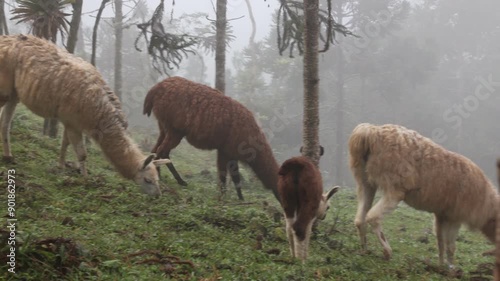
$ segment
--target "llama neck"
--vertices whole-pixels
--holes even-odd
[[[270,189],[278,200],[279,202],[279,198],[277,194],[277,187],[279,166],[276,160],[273,155],[271,150],[268,144],[266,143],[263,148],[257,155],[254,161],[250,161],[248,164],[253,170],[266,189]]]
[[[133,180],[141,164],[145,157],[125,131],[117,125],[116,128],[108,128],[99,136],[94,138],[99,144],[103,152],[109,160],[124,178]]]

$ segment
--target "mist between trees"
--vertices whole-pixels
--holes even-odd
[[[500,16],[500,1],[486,0],[480,4],[465,0],[410,1],[388,0],[368,0],[364,1],[333,1],[333,18],[359,37],[337,35],[334,45],[319,57],[320,88],[320,143],[326,150],[319,164],[327,187],[332,184],[350,185],[354,183],[348,169],[347,140],[353,128],[361,122],[400,124],[417,131],[449,149],[469,157],[481,167],[490,178],[495,178],[494,162],[499,153],[500,132],[496,123],[500,118]],[[225,80],[225,94],[238,100],[254,112],[267,136],[279,162],[297,154],[302,143],[302,101],[303,97],[302,56],[289,57],[287,51],[280,57],[277,44],[276,12],[278,1],[251,1],[250,7],[243,1],[228,1],[227,54]],[[139,45],[144,51],[138,52],[134,46],[140,30],[135,25],[149,21],[159,1],[127,1],[123,0],[122,67],[122,103],[132,129],[150,132],[152,139],[156,139],[157,131],[155,121],[142,116],[142,102],[149,88],[167,76],[153,69],[146,44]],[[165,31],[174,34],[188,34],[196,38],[213,38],[215,14],[209,1],[196,7],[185,3],[166,1],[162,23]],[[167,71],[170,76],[179,75],[194,81],[214,86],[214,55],[211,49],[211,40],[191,47],[194,54],[183,55],[180,65]],[[114,85],[115,69],[115,42],[114,7],[112,2],[104,14],[97,35],[96,65],[110,85]],[[83,17],[75,53],[86,59],[90,59],[93,25],[98,4],[83,3]],[[10,34],[27,33],[30,27],[8,20],[17,3],[7,0],[4,7]],[[71,15],[72,10],[69,5],[65,11]],[[325,7],[327,1],[320,1],[321,8]],[[251,18],[247,7],[253,8]]]

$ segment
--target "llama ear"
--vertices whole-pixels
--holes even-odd
[[[160,166],[164,164],[168,164],[173,162],[169,159],[156,159],[158,160],[154,160],[153,163],[156,166]]]
[[[334,187],[330,190],[327,192],[326,193],[326,197],[328,201],[340,188],[340,186],[336,186]]]
[[[145,160],[143,164],[142,170],[143,169],[145,169],[153,160],[153,159],[157,156],[153,154],[153,155],[148,156]]]

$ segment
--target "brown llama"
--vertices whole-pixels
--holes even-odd
[[[353,131],[349,140],[350,164],[351,170],[357,182],[358,207],[355,222],[360,237],[362,249],[367,250],[366,232],[366,224],[369,223],[384,249],[384,258],[389,259],[392,254],[391,248],[382,230],[382,218],[392,212],[402,200],[415,209],[435,213],[435,226],[440,264],[444,264],[444,253],[446,252],[448,265],[453,265],[456,238],[461,225],[465,224],[472,230],[479,229],[491,242],[495,241],[495,231],[498,194],[494,187],[479,167],[466,157],[446,149],[414,131],[401,126],[388,124],[380,126],[365,123],[357,126]],[[380,200],[372,207],[373,200],[377,189],[381,189],[383,194]]]
[[[329,207],[329,199],[338,191],[339,187],[337,186],[327,192],[323,193],[323,187],[321,174],[318,168],[306,157],[301,156],[289,159],[283,163],[279,171],[278,186],[278,192],[284,212],[286,227],[286,231],[290,247],[291,255],[300,259],[304,262],[307,258],[310,238],[313,224],[316,219],[323,220]]]
[[[20,102],[35,114],[45,118],[57,118],[64,126],[64,132],[60,158],[60,165],[64,166],[66,148],[70,142],[76,153],[83,176],[87,174],[85,165],[86,153],[82,139],[83,132],[92,137],[99,145],[105,155],[122,176],[139,184],[143,192],[155,196],[160,195],[159,180],[155,166],[163,163],[153,160],[154,156],[147,157],[138,148],[126,131],[126,121],[119,102],[94,66],[58,47],[49,41],[28,35],[0,36],[0,108],[3,108],[0,121],[3,145],[3,160],[13,160],[10,147],[10,128],[16,105]]]
[[[145,99],[143,113],[149,116],[153,113],[158,122],[160,134],[152,152],[156,153],[158,158],[170,158],[170,153],[180,142],[184,137],[193,146],[199,149],[210,150],[217,149],[217,166],[219,178],[219,186],[223,195],[226,187],[226,178],[228,170],[234,184],[239,199],[243,200],[241,189],[238,161],[248,164],[265,187],[271,189],[277,199],[276,186],[279,166],[275,158],[263,132],[257,123],[251,111],[238,102],[224,95],[219,91],[210,87],[179,77],[170,77],[158,83],[150,89]],[[179,175],[172,163],[168,163],[167,166],[179,184],[186,185],[185,181]]]

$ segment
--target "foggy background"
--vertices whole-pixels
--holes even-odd
[[[340,1],[334,0],[335,19],[361,37],[337,37],[337,44],[327,52],[320,55],[320,144],[326,148],[320,164],[326,186],[335,184],[352,186],[354,182],[348,168],[347,140],[353,128],[362,121],[377,124],[394,123],[414,129],[450,150],[463,154],[479,165],[491,179],[495,178],[495,160],[499,155],[500,123],[500,0],[463,0],[395,1],[388,0]],[[227,14],[234,38],[229,47],[226,62],[226,95],[233,97],[252,110],[264,129],[279,162],[298,154],[302,141],[302,57],[279,56],[277,48],[275,12],[279,5],[277,0],[250,0],[256,22],[256,33],[253,48],[249,44],[252,28],[245,0],[229,0]],[[150,0],[136,6],[131,0],[123,8],[129,28],[124,30],[123,53],[123,102],[132,130],[149,131],[154,141],[157,135],[156,120],[142,116],[142,105],[145,94],[153,84],[166,77],[153,70],[142,40],[142,53],[133,47],[140,30],[133,24],[147,21],[159,2]],[[174,1],[166,0],[163,22],[167,32],[174,33],[202,34],[210,24],[206,17],[215,21],[214,3],[206,0]],[[99,28],[97,66],[110,85],[113,85],[114,35],[112,24],[113,10],[111,5],[106,8]],[[179,69],[170,70],[170,76],[178,75],[213,86],[215,77],[213,55],[201,49],[183,61]],[[92,29],[100,1],[84,1],[82,22],[83,26],[76,53],[89,61]],[[10,34],[27,32],[27,27],[9,22]]]

